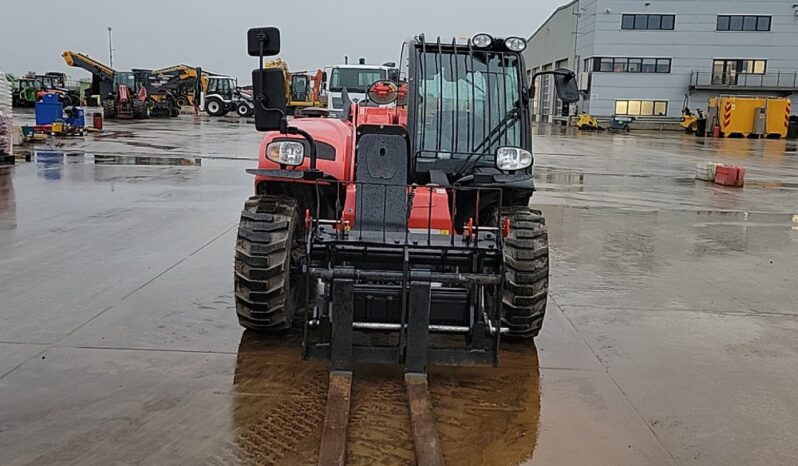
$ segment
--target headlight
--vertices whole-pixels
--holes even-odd
[[[480,48],[485,48],[490,47],[494,39],[490,35],[482,33],[475,35],[472,39],[472,43],[475,47]]]
[[[510,37],[505,39],[504,43],[506,48],[511,51],[516,52],[522,52],[526,48],[527,44],[525,39],[518,37]]]
[[[514,147],[500,147],[496,154],[496,165],[498,169],[510,171],[518,170],[526,168],[532,165],[533,158],[531,153],[526,150]]]
[[[295,141],[279,141],[268,144],[266,151],[266,157],[270,160],[278,164],[296,166],[301,165],[304,159],[304,146],[301,142]]]

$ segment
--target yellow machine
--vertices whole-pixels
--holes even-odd
[[[680,126],[690,133],[695,133],[698,129],[698,125],[699,115],[694,113],[690,113],[684,112],[681,118]]]
[[[198,74],[197,69],[185,64],[181,64],[155,70],[154,69],[153,74],[164,76],[171,77],[168,85],[175,88],[178,92],[178,104],[181,106],[189,106],[194,104],[194,92],[195,84]],[[201,78],[200,85],[202,91],[207,93],[208,81],[207,76],[203,75]]]
[[[791,111],[791,99],[779,97],[762,97],[720,96],[709,100],[709,107],[713,117],[713,122],[719,126],[721,135],[726,136],[783,138],[787,136]]]
[[[584,112],[579,114],[576,124],[576,127],[581,130],[598,130],[602,129],[599,125],[597,119],[589,114]]]
[[[264,68],[277,68],[282,70],[284,76],[287,105],[290,108],[322,107],[319,98],[321,90],[323,78],[323,70],[294,72],[289,72],[287,63],[278,58],[264,64]]]
[[[236,78],[214,74],[198,68],[183,64],[153,70],[153,74],[169,78],[164,87],[177,95],[178,104],[182,106],[193,105],[197,96],[201,95],[199,108],[212,116],[222,116],[233,110],[241,117],[251,116],[254,111],[254,104],[251,96],[238,87]]]

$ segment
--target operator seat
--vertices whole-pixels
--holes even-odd
[[[366,133],[359,137],[356,152],[356,186],[357,190],[355,223],[352,233],[367,232],[405,232],[407,227],[407,188],[408,158],[407,139],[403,133]]]

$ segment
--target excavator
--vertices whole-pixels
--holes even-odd
[[[179,116],[179,110],[174,95],[166,89],[161,89],[157,80],[152,71],[144,69],[136,69],[129,72],[117,71],[102,63],[84,54],[71,51],[64,51],[62,56],[67,65],[84,69],[92,74],[92,83],[88,95],[95,99],[99,96],[105,118],[127,118],[146,119],[152,116]]]
[[[251,96],[241,91],[238,86],[235,78],[203,72],[200,68],[182,64],[172,66],[154,70],[153,74],[169,77],[165,87],[176,94],[179,105],[193,105],[196,98],[200,99],[200,108],[211,116],[222,116],[234,109],[240,117],[250,117],[254,111],[254,105]],[[200,77],[198,86],[197,77]]]
[[[269,69],[280,69],[284,77],[286,100],[289,111],[297,109],[312,107],[320,107],[321,103],[319,98],[323,81],[323,71],[319,69],[315,71],[302,71],[290,72],[287,63],[278,58],[265,63],[264,68]]]

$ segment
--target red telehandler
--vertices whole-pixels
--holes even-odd
[[[439,442],[432,419],[426,380],[427,365],[497,365],[501,337],[533,338],[540,331],[546,307],[548,280],[548,242],[542,213],[529,207],[534,190],[532,145],[529,106],[535,90],[527,80],[522,54],[527,42],[517,37],[502,39],[481,34],[463,42],[430,41],[421,34],[404,44],[400,60],[403,83],[381,80],[369,86],[366,100],[354,104],[343,91],[344,111],[340,118],[314,111],[315,117],[288,119],[284,72],[263,67],[263,57],[279,54],[280,36],[277,28],[258,28],[248,31],[248,54],[259,57],[260,65],[253,73],[256,129],[267,132],[260,147],[258,168],[246,170],[255,176],[255,195],[246,202],[240,221],[235,254],[235,290],[238,319],[245,328],[263,332],[283,332],[300,320],[304,326],[303,357],[331,361],[329,396],[319,464],[343,464],[352,370],[354,362],[395,363],[404,365],[418,464],[443,464]],[[580,99],[573,73],[567,70],[550,71],[560,98],[568,103]]]

